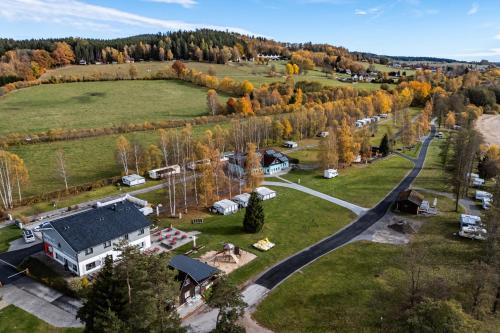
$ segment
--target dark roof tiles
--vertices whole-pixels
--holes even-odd
[[[177,255],[172,258],[170,262],[170,266],[175,269],[189,275],[196,283],[200,283],[216,274],[219,270],[216,268],[204,263],[186,256],[184,255]]]
[[[74,250],[78,252],[86,249],[124,236],[125,235],[149,226],[151,223],[136,206],[128,201],[124,201],[119,203],[102,207],[96,208],[72,215],[50,222],[52,226],[65,240]]]

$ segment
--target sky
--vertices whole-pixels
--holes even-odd
[[[397,56],[423,56],[442,57],[463,60],[481,60],[500,61],[500,0],[475,1],[465,0],[397,0],[379,1],[357,0],[0,0],[0,37],[18,39],[59,37],[110,38],[183,29],[210,28],[266,37],[285,42],[304,42],[325,43],[346,47],[350,50]]]

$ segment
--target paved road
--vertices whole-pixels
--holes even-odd
[[[79,203],[78,205],[80,209],[73,211],[68,212],[67,207],[61,208],[31,216],[28,218],[32,221],[46,222],[58,218],[76,213],[86,209],[90,208],[98,202],[105,202],[117,199],[126,195],[127,194],[133,196],[146,193],[153,191],[159,190],[166,186],[166,184],[162,183],[160,184],[128,192],[125,192],[110,196],[88,201],[87,202]],[[24,226],[30,228],[41,223],[35,223]]]
[[[351,224],[337,233],[294,255],[274,266],[265,272],[257,279],[255,283],[268,289],[272,289],[281,283],[296,271],[324,255],[344,245],[360,234],[384,216],[401,191],[409,187],[414,180],[418,175],[424,163],[427,151],[430,143],[435,133],[435,128],[433,125],[431,133],[424,141],[418,157],[415,162],[415,166],[399,185],[385,197],[382,201]]]
[[[76,319],[76,314],[81,304],[78,300],[68,297],[53,289],[18,272],[16,268],[27,257],[43,250],[42,244],[37,244],[30,247],[15,251],[0,253],[0,282],[4,285],[0,289],[0,295],[7,304],[12,304],[32,314],[54,326],[59,327],[81,327],[82,325],[80,321]]]
[[[19,266],[23,260],[27,257],[39,252],[43,250],[43,244],[39,243],[35,245],[30,247],[15,251],[0,253],[0,282],[4,285],[10,284],[22,275],[19,275],[14,278],[10,278],[8,277],[19,272],[17,270],[15,267]]]
[[[328,195],[298,184],[289,182],[282,182],[264,181],[263,185],[283,187],[294,189],[328,201],[348,209],[353,212],[358,216],[364,214],[368,209],[331,196]]]

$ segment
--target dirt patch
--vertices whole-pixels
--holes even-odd
[[[500,130],[499,132],[500,124],[500,115],[483,115],[477,120],[476,125],[477,129],[482,133],[487,143],[498,145],[500,146]]]
[[[240,324],[246,328],[246,332],[249,333],[273,333],[273,331],[263,327],[251,317],[251,315],[247,310],[244,315],[240,320]]]
[[[410,240],[411,235],[419,230],[423,222],[419,220],[414,220],[397,216],[390,212],[388,212],[385,216],[360,235],[353,240],[366,240],[379,243],[400,245],[407,244]]]
[[[216,251],[210,251],[206,253],[200,257],[200,261],[215,267],[228,274],[236,269],[245,265],[256,258],[256,255],[246,251],[240,250],[240,255],[236,256],[237,255],[231,256],[226,252],[224,253],[220,253]]]

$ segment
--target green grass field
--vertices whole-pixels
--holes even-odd
[[[34,333],[75,333],[82,332],[84,329],[76,328],[57,328],[52,326],[23,310],[13,305],[9,305],[0,311],[0,332],[5,333],[23,333],[27,332]]]
[[[404,247],[395,245],[380,244],[363,241],[349,244],[321,258],[287,280],[273,291],[259,306],[254,316],[260,323],[276,332],[373,332],[384,331],[380,318],[391,305],[391,298],[380,297],[382,292],[394,276],[402,276],[401,261]],[[414,237],[413,242],[421,244],[429,257],[426,269],[448,280],[455,297],[462,300],[466,290],[460,284],[467,274],[468,264],[480,255],[481,244],[468,240],[459,239],[451,235],[458,229],[458,214],[453,212],[453,201],[440,197],[438,206],[443,216],[427,218],[418,234]]]
[[[348,210],[312,196],[290,189],[276,188],[277,198],[264,202],[265,224],[263,230],[256,234],[248,234],[243,231],[242,226],[244,209],[233,215],[225,216],[218,215],[205,218],[205,223],[193,225],[186,219],[182,222],[174,222],[174,226],[186,231],[197,230],[203,232],[196,243],[205,245],[204,251],[221,249],[224,242],[230,242],[243,249],[256,254],[257,258],[248,264],[231,273],[231,278],[238,283],[243,283],[263,270],[273,264],[335,232],[350,222],[356,216]],[[252,247],[253,243],[266,237],[277,245],[267,252],[260,252]],[[163,221],[163,225],[169,225],[173,221],[169,219]],[[181,250],[187,250],[190,245]]]
[[[57,190],[65,187],[55,170],[55,154],[58,149],[64,149],[69,177],[69,185],[72,186],[120,175],[121,169],[115,156],[117,135],[109,135],[107,136],[97,137],[78,140],[64,141],[12,147],[8,150],[17,154],[24,160],[30,176],[30,183],[24,190],[24,195],[32,195]],[[156,131],[145,131],[126,134],[124,136],[131,141],[136,140],[146,147],[150,144],[158,144],[159,136]],[[213,124],[193,126],[193,135],[197,136],[214,126]],[[223,122],[220,126],[226,126]]]
[[[441,162],[441,158],[439,156],[440,150],[440,145],[444,139],[434,139],[431,143],[428,149],[428,153],[424,165],[424,167],[417,178],[413,184],[413,186],[438,191],[449,191],[449,178],[446,173]]]
[[[296,183],[300,178],[300,184],[335,197],[366,207],[372,207],[377,203],[400,182],[404,176],[413,166],[411,162],[399,156],[392,156],[372,163],[364,165],[356,165],[346,169],[339,170],[339,176],[333,179],[324,179],[321,170],[309,171],[293,171],[282,177]]]
[[[189,118],[208,114],[206,103],[206,89],[178,81],[170,80],[160,81],[133,81],[89,82],[43,85],[20,90],[6,96],[0,100],[0,135],[13,132],[28,133],[38,132],[58,128],[100,128],[127,123],[142,123],[146,121],[154,121]],[[221,98],[228,97],[221,94]]]
[[[270,83],[285,80],[284,71],[286,62],[280,61],[278,62],[272,62],[268,65],[260,65],[249,62],[221,64],[215,64],[200,62],[185,62],[188,67],[207,73],[209,69],[214,71],[216,76],[220,79],[226,77],[230,77],[238,81],[248,80],[257,86],[266,83]],[[47,80],[52,76],[56,77],[71,76],[82,78],[96,73],[102,73],[112,76],[117,75],[127,78],[129,75],[130,64],[111,64],[105,65],[69,66],[62,68],[51,70],[42,76],[42,81]],[[380,84],[362,83],[351,84],[339,81],[332,76],[328,77],[319,70],[311,70],[306,73],[295,77],[295,81],[306,80],[319,82],[327,86],[351,86],[359,89],[368,90],[380,89]],[[171,66],[172,62],[143,62],[141,63],[135,63],[138,73],[138,77],[146,77]],[[270,77],[269,72],[273,64],[278,74]]]
[[[391,307],[391,298],[381,296],[393,278],[403,274],[401,263],[404,246],[381,244],[363,241],[349,244],[320,259],[290,278],[274,290],[259,306],[254,316],[260,323],[276,332],[368,332],[387,331],[379,318],[384,315],[385,309]],[[459,213],[454,212],[454,201],[446,197],[437,196],[439,215],[431,217],[416,217],[424,223],[418,233],[412,237],[412,242],[425,250],[426,260],[426,271],[433,275],[446,279],[454,298],[464,301],[471,292],[464,288],[463,280],[470,272],[470,263],[482,255],[482,247],[480,243],[466,239],[460,239],[453,235],[458,229],[458,221]],[[439,152],[435,141],[431,145],[425,165],[415,183],[433,189],[432,184],[442,185],[444,174],[435,170]],[[491,332],[497,331],[498,318],[487,318],[485,323]]]
[[[0,228],[0,253],[3,252],[7,251],[9,247],[9,243],[16,239],[17,239],[22,236],[22,233],[20,229],[15,225],[11,225],[11,226]]]

